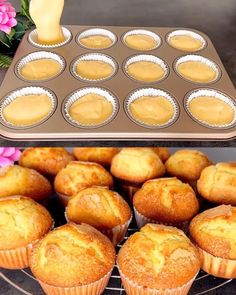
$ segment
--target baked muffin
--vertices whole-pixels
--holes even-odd
[[[0,198],[15,195],[23,195],[31,198],[37,201],[41,201],[46,199],[52,194],[52,190],[51,185],[48,180],[36,171],[32,169],[27,168],[16,165],[8,166],[0,169]]]
[[[119,148],[105,147],[78,147],[73,149],[73,153],[77,160],[81,161],[85,161],[94,162],[102,165],[108,168],[111,164],[112,158],[119,152]]]
[[[115,260],[115,251],[114,247],[109,239],[91,226],[83,224],[77,225],[71,223],[62,226],[52,231],[36,244],[34,245],[30,259],[30,266],[31,270],[39,282],[46,294],[62,295],[63,294],[80,295],[84,294],[95,295],[100,295],[108,283]]]
[[[71,197],[75,195],[82,190],[89,187],[94,186],[102,186],[110,188],[114,187],[113,186],[113,179],[110,173],[102,166],[96,163],[90,162],[72,161],[56,175],[54,183],[54,187],[60,198],[63,204],[66,205]]]
[[[24,150],[19,160],[19,165],[37,170],[40,173],[47,175],[55,176],[55,175],[71,161],[75,159],[74,158],[73,155],[69,153],[66,149],[62,148],[56,148],[51,147],[47,148],[43,147],[42,148],[38,147],[39,148],[28,148]]]
[[[122,197],[118,193],[111,191],[106,188],[98,187],[91,187],[93,188],[88,188],[81,191],[72,198],[68,203],[66,210],[66,219],[77,224],[84,223],[88,224],[94,227],[99,230],[110,238],[113,244],[119,244],[123,239],[126,233],[132,217],[131,211],[128,205]]]
[[[197,183],[197,188],[200,195],[207,200],[215,203],[222,204],[230,204],[236,206],[236,162],[230,162],[226,163],[218,163],[215,165],[210,166],[204,169],[201,174],[200,178]]]
[[[124,193],[128,195],[131,200],[132,200],[134,194],[141,186],[144,182],[150,179],[160,177],[165,174],[165,167],[157,154],[150,148],[124,148],[112,159],[111,168],[111,172],[119,181],[121,189]]]
[[[162,161],[164,164],[167,161],[170,156],[170,152],[168,148],[166,147],[154,147],[152,148],[154,151],[159,157]]]
[[[229,205],[222,205],[217,207],[207,210],[198,215],[191,221],[190,230],[191,238],[197,246],[200,254],[201,266],[203,270],[212,275],[223,278],[236,278],[236,208]]]
[[[201,152],[197,150],[179,150],[172,154],[165,164],[166,170],[166,171],[169,175],[178,177],[180,179],[187,182],[193,182],[198,180],[200,176],[202,170],[206,167],[212,164],[211,162],[206,155]]]
[[[0,198],[0,267],[11,269],[19,269],[28,267],[29,265],[28,255],[32,248],[32,244],[45,235],[50,230],[53,225],[53,221],[49,213],[45,208],[29,198],[22,196],[13,196],[5,198]]]
[[[146,224],[140,231],[132,235],[125,243],[119,252],[117,260],[117,264],[121,275],[122,282],[127,294],[137,295],[160,294],[179,294],[177,295],[187,294],[195,278],[199,271],[200,265],[198,254],[196,249],[182,231],[172,227],[154,224]]]
[[[150,180],[145,183],[140,190],[135,193],[133,200],[136,221],[139,227],[141,227],[147,223],[158,223],[175,226],[186,230],[188,226],[188,222],[199,212],[199,204],[195,194],[190,185],[182,182],[174,177],[172,178],[163,178]]]

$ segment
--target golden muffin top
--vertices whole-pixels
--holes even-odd
[[[196,249],[182,231],[172,227],[154,224],[146,224],[140,231],[132,235],[125,243],[119,252],[117,262],[122,273],[130,280],[140,286],[145,286],[156,289],[167,288],[176,288],[185,284],[190,280],[193,279],[200,269],[200,263],[197,250]]]
[[[212,202],[220,204],[227,204],[236,205],[236,162],[232,162],[224,163],[223,162],[205,168],[202,172],[200,178],[197,183],[197,188],[200,195],[206,199]]]
[[[196,244],[202,249],[211,254],[215,256],[227,259],[236,259],[236,208],[229,205],[222,205],[205,211],[196,216],[190,223],[190,231],[191,237]]]
[[[13,197],[0,198],[0,250],[8,250],[17,248],[25,246],[37,240],[45,235],[49,231],[53,224],[53,220],[48,211],[42,206],[37,203],[31,199],[23,196],[11,196]]]
[[[0,169],[0,198],[3,197],[15,195],[23,195],[31,198],[37,201],[39,201],[48,197],[52,194],[52,190],[50,182],[43,176],[36,171],[32,169],[27,168],[16,165],[8,166]]]
[[[72,198],[69,202],[66,211],[67,218],[71,221],[77,223],[86,223],[91,225],[100,230],[111,229],[116,226],[121,225],[127,222],[131,217],[131,210],[126,202],[117,192],[111,191],[106,188],[98,187],[91,187],[93,188],[88,188],[81,191]]]
[[[29,168],[30,168],[34,169],[43,174],[55,176],[55,175],[71,161],[75,159],[74,158],[73,155],[69,153],[66,149],[57,147],[39,147],[35,148],[28,148],[23,151],[19,160],[19,165]]]
[[[112,159],[119,151],[119,149],[118,148],[106,147],[78,147],[73,149],[73,153],[77,160],[81,161],[85,161],[94,162],[98,163],[104,166],[110,166]]]
[[[177,178],[173,177],[174,178],[164,178],[154,179],[150,180],[143,184],[142,188],[135,193],[133,201],[134,206],[137,211],[146,217],[157,221],[177,223],[190,220],[199,210],[199,204],[195,194],[193,190],[190,185],[184,183]]]
[[[142,183],[149,179],[157,177],[163,176],[165,172],[165,168],[162,162],[156,153],[150,148],[123,148],[112,160],[111,168],[111,172],[114,176],[118,178],[129,182],[138,183]]]
[[[164,147],[155,147],[151,148],[153,149],[156,154],[157,152],[157,154],[164,164],[167,161],[170,156],[170,152],[168,148]]]
[[[30,267],[33,273],[38,279],[47,284],[59,287],[70,287],[89,284],[100,279],[112,270],[115,260],[115,251],[114,247],[108,238],[92,227],[86,224],[78,225],[71,223],[62,226],[52,231],[41,240],[34,246],[30,259]]]
[[[197,150],[178,150],[172,155],[170,157],[166,162],[165,165],[167,173],[171,175],[171,176],[175,176],[185,181],[195,181],[199,179],[202,170],[206,167],[212,164],[205,154]]]
[[[113,179],[110,173],[102,166],[96,163],[90,162],[72,161],[64,168],[58,173],[54,181],[54,185],[56,192],[60,193],[67,196],[72,196],[76,194],[83,189],[93,186],[102,186],[110,188],[113,186]]]

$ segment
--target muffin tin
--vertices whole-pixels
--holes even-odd
[[[95,28],[88,26],[67,26],[63,28],[68,40],[58,46],[37,46],[35,31],[26,33],[16,53],[13,61],[0,88],[0,108],[6,99],[15,91],[28,86],[36,86],[45,88],[54,93],[57,101],[56,108],[49,118],[34,126],[25,128],[20,128],[7,124],[0,118],[0,136],[14,140],[63,140],[68,139],[80,141],[87,140],[175,140],[183,139],[188,140],[226,140],[236,137],[236,126],[235,122],[229,126],[223,126],[219,128],[204,125],[193,118],[186,108],[186,100],[191,93],[200,89],[212,90],[220,92],[230,100],[230,104],[236,113],[236,91],[210,39],[204,34],[195,30],[187,29],[200,35],[205,41],[203,48],[196,52],[180,51],[170,46],[167,41],[168,35],[180,28],[172,28],[150,27],[145,28],[123,27],[103,27]],[[65,114],[65,102],[77,91],[87,87],[97,87],[110,93],[117,101],[114,115],[111,119],[95,128],[90,126],[81,126],[70,121]],[[141,124],[130,118],[125,107],[127,100],[134,92],[146,88],[153,88],[161,90],[170,95],[176,101],[177,115],[170,125],[150,127]],[[65,68],[59,75],[46,81],[36,82],[29,82],[19,76],[17,69],[22,59],[25,61],[28,55],[41,51],[45,51],[56,54],[65,62]],[[73,75],[73,63],[86,54],[103,54],[115,61],[117,68],[111,77],[102,81],[84,81]],[[206,84],[189,82],[176,73],[175,66],[179,59],[188,55],[204,57],[213,62],[220,71],[216,81]],[[125,71],[126,62],[138,55],[149,55],[162,59],[167,67],[166,78],[154,83],[143,83],[130,78]],[[148,51],[140,51],[128,48],[123,39],[126,33],[134,30],[149,30],[161,38],[158,47]],[[102,34],[104,29],[111,33],[113,43],[109,48],[100,50],[86,48],[79,43],[80,34],[86,35],[86,30],[91,30],[89,34],[94,33]]]

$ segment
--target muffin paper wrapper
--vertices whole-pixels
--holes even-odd
[[[107,90],[99,87],[87,87],[83,88],[80,88],[82,89],[76,91],[66,99],[63,105],[63,110],[65,118],[69,123],[77,127],[84,128],[95,128],[103,126],[111,122],[115,117],[118,112],[119,106],[117,98]],[[91,93],[99,95],[103,97],[112,104],[113,108],[113,111],[111,116],[101,124],[93,124],[89,125],[83,124],[75,120],[70,116],[69,111],[71,105],[82,97],[86,95]]]
[[[184,285],[181,286],[177,288],[167,289],[153,289],[146,287],[140,286],[126,277],[122,272],[118,265],[118,269],[121,277],[122,283],[124,287],[127,294],[130,295],[187,295],[197,275],[191,280]]]
[[[132,30],[127,32],[123,37],[123,43],[128,47],[132,49],[134,48],[129,47],[127,43],[126,42],[126,38],[129,36],[142,34],[140,35],[146,35],[152,37],[156,42],[156,46],[147,50],[138,50],[141,51],[149,51],[158,48],[161,44],[161,39],[157,34],[153,32],[148,30],[139,29],[135,30]]]
[[[202,46],[198,49],[193,51],[195,52],[199,51],[203,49],[207,46],[207,43],[205,39],[199,34],[195,32],[188,30],[175,30],[168,34],[166,39],[169,45],[174,48],[183,51],[189,51],[189,50],[182,50],[172,46],[170,43],[170,39],[175,36],[180,36],[185,35],[193,37],[193,38],[198,40],[202,42]]]
[[[236,278],[236,260],[226,259],[219,257],[214,256],[197,246],[200,256],[201,263],[201,267],[203,270],[211,275],[218,277],[227,279],[231,279]]]
[[[161,128],[168,127],[171,125],[178,119],[179,115],[179,108],[177,103],[175,99],[170,95],[166,92],[160,89],[150,88],[142,88],[140,89],[135,91],[128,96],[125,101],[125,110],[130,119],[136,123],[137,124],[147,128]],[[134,117],[133,116],[130,110],[130,104],[134,101],[143,96],[151,96],[155,97],[156,96],[160,96],[164,97],[172,104],[173,108],[173,115],[171,119],[167,122],[163,124],[150,125],[138,120]]]
[[[73,196],[69,196],[56,192],[56,193],[58,196],[60,203],[65,207],[66,207],[69,201],[72,197]]]
[[[178,228],[182,230],[186,233],[188,231],[188,227],[189,223],[188,221],[184,222],[177,223],[165,222],[158,221],[148,218],[144,216],[140,213],[139,213],[135,207],[134,208],[135,217],[138,228],[140,228],[144,226],[145,224],[149,223],[160,224],[169,226],[173,226]]]
[[[66,41],[57,44],[49,45],[42,44],[38,43],[38,40],[37,29],[34,30],[30,32],[29,37],[28,36],[29,41],[33,46],[46,49],[51,49],[60,47],[68,43],[69,43],[72,38],[72,34],[67,28],[63,27],[62,26],[62,30],[65,40]]]
[[[65,60],[59,55],[51,52],[45,51],[37,51],[39,52],[34,52],[29,54],[20,60],[16,66],[16,72],[19,78],[25,80],[25,81],[29,81],[33,83],[40,82],[44,82],[55,78],[60,75],[65,68]],[[60,64],[60,68],[61,68],[59,73],[47,79],[37,80],[30,80],[21,75],[20,70],[28,63],[32,61],[39,60],[41,59],[51,59],[58,62]]]
[[[111,271],[99,280],[93,283],[87,285],[74,287],[70,287],[66,288],[49,285],[39,280],[39,283],[47,295],[98,295],[102,294],[108,283],[111,275]]]
[[[9,127],[17,129],[22,129],[31,128],[40,124],[44,122],[49,119],[50,116],[52,115],[56,108],[57,102],[57,100],[55,96],[49,89],[42,87],[32,86],[27,87],[21,88],[12,92],[5,97],[2,101],[0,107],[0,120],[1,122]],[[39,94],[44,94],[48,96],[51,100],[52,106],[50,111],[46,117],[40,121],[34,124],[30,125],[23,125],[25,126],[20,125],[16,125],[9,122],[4,118],[3,111],[6,106],[7,106],[17,98],[21,96],[30,95],[41,95]]]
[[[89,82],[98,82],[107,80],[113,77],[116,73],[118,69],[118,66],[115,60],[111,57],[107,55],[98,53],[90,53],[81,56],[74,61],[71,68],[72,73],[75,78],[79,78],[81,80]],[[76,72],[76,68],[80,61],[101,61],[108,64],[112,66],[113,69],[112,74],[107,77],[99,79],[89,79],[81,76]]]
[[[235,126],[236,122],[236,104],[231,98],[224,94],[216,90],[212,89],[199,89],[192,92],[185,98],[185,102],[184,104],[187,111],[190,116],[197,122],[205,126],[212,128],[229,128]],[[190,110],[189,107],[190,102],[194,99],[201,96],[209,96],[220,100],[224,102],[229,105],[232,109],[234,113],[234,116],[232,122],[228,124],[220,125],[216,125],[200,120],[193,115]]]
[[[128,200],[132,205],[133,199],[133,197],[136,192],[141,188],[142,184],[133,183],[133,184],[129,182],[129,183],[126,182],[121,180],[117,180],[118,185],[120,188],[118,189],[121,195],[129,199]]]

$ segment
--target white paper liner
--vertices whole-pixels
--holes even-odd
[[[207,42],[206,42],[205,38],[204,38],[199,34],[190,30],[175,30],[168,34],[166,39],[169,45],[174,48],[183,51],[191,51],[193,50],[186,50],[180,49],[175,47],[169,42],[172,37],[176,36],[180,36],[185,35],[193,37],[193,38],[198,40],[202,42],[202,46],[198,49],[193,51],[196,52],[199,51],[203,49],[207,46]]]
[[[80,89],[76,91],[70,96],[66,99],[63,105],[63,109],[65,117],[66,120],[71,124],[77,127],[84,128],[97,128],[105,125],[111,122],[115,117],[118,111],[119,106],[118,105],[118,101],[116,97],[108,91],[105,89],[97,87],[86,87]],[[113,112],[111,116],[106,120],[103,123],[94,125],[94,124],[89,125],[81,124],[77,121],[71,118],[69,111],[70,106],[76,101],[82,97],[91,93],[96,94],[102,96],[112,103],[113,108]]]
[[[137,284],[131,280],[126,277],[121,270],[118,264],[117,263],[117,267],[119,271],[123,285],[127,294],[130,295],[187,295],[197,275],[197,274],[188,282],[185,284],[176,288],[168,289],[169,288],[163,289],[155,289],[149,288],[146,286],[141,286]]]
[[[149,51],[157,48],[160,47],[161,43],[161,39],[157,34],[153,32],[148,30],[138,29],[136,30],[132,30],[126,33],[125,34],[122,39],[123,43],[129,48],[133,49],[135,48],[129,47],[130,46],[126,43],[126,39],[128,36],[137,35],[146,35],[151,37],[155,40],[156,44],[154,47],[147,50],[138,49],[141,51]]]
[[[125,100],[124,107],[125,105],[125,110],[130,119],[136,123],[137,124],[143,126],[141,127],[154,128],[161,128],[168,127],[171,125],[178,119],[179,115],[179,108],[177,103],[175,99],[170,95],[166,92],[160,89],[150,88],[142,88],[140,89],[135,91],[128,96]],[[164,97],[172,104],[174,113],[172,117],[169,121],[164,124],[149,125],[144,122],[137,120],[132,114],[129,107],[131,103],[142,96],[160,96]]]
[[[73,196],[69,196],[56,192],[57,196],[58,194],[59,201],[61,204],[62,205],[65,207],[66,207],[69,201],[72,197]]]
[[[173,226],[178,228],[182,230],[186,233],[188,231],[188,227],[189,223],[188,221],[176,223],[166,222],[159,221],[152,219],[146,217],[139,212],[138,212],[136,208],[134,206],[134,210],[136,222],[139,229],[148,223],[160,224],[168,226]]]
[[[57,44],[47,45],[38,43],[38,40],[37,29],[34,30],[30,32],[28,39],[29,41],[33,46],[46,49],[46,48],[50,49],[57,48],[63,46],[71,41],[72,37],[72,33],[67,29],[68,28],[62,27],[62,31],[65,39],[64,42],[62,42]]]
[[[88,49],[97,50],[105,49],[109,48],[115,44],[117,40],[117,38],[115,34],[108,30],[100,28],[93,28],[85,31],[78,35],[77,40],[80,46],[81,46]],[[110,46],[102,48],[94,48],[86,47],[85,45],[81,44],[80,40],[87,37],[94,36],[96,35],[105,36],[109,38],[112,42],[112,43]]]
[[[195,90],[188,95],[185,99],[185,107],[187,111],[192,118],[199,123],[200,123],[205,126],[213,128],[228,128],[233,127],[236,123],[236,104],[231,98],[224,94],[216,90],[212,89],[197,89],[199,90]],[[189,107],[190,102],[194,99],[201,96],[209,96],[220,100],[226,103],[231,107],[234,112],[234,117],[231,123],[228,124],[218,125],[211,124],[205,121],[200,120],[193,115],[190,110]],[[209,112],[211,111],[210,109]]]
[[[80,79],[81,80],[91,82],[95,82],[104,81],[109,79],[113,77],[116,73],[118,69],[118,66],[115,60],[111,57],[107,55],[98,53],[89,53],[91,54],[86,54],[81,56],[74,62],[73,63],[71,69],[72,69],[72,73],[75,77]],[[80,61],[102,61],[112,66],[113,70],[111,74],[107,77],[100,79],[89,79],[79,75],[76,71],[76,68]]]
[[[221,72],[220,68],[216,63],[209,59],[200,55],[189,54],[181,57],[176,60],[174,64],[174,68],[177,74],[183,79],[192,83],[199,84],[208,84],[216,82],[221,76]],[[197,82],[187,78],[181,75],[182,74],[178,71],[178,67],[181,63],[188,62],[190,61],[195,61],[205,63],[207,66],[211,67],[216,74],[216,76],[214,80],[207,82]]]
[[[25,81],[29,81],[32,83],[36,82],[47,81],[53,79],[61,74],[65,68],[65,62],[64,58],[63,58],[57,54],[51,52],[45,51],[37,51],[39,52],[34,52],[29,54],[23,58],[17,63],[16,68],[16,73],[20,79],[22,79]],[[57,74],[49,78],[40,80],[32,80],[28,79],[21,75],[20,70],[28,63],[35,60],[39,60],[42,59],[51,59],[57,61],[60,65],[60,72]]]
[[[132,204],[133,200],[133,197],[136,192],[141,188],[142,184],[141,182],[140,184],[134,183],[135,184],[124,182],[126,181],[119,180],[117,181],[119,185],[121,188],[121,195],[125,194],[124,195],[124,196],[129,198],[130,203]]]
[[[163,81],[165,79],[166,79],[169,74],[169,68],[166,62],[158,57],[148,54],[139,54],[141,55],[136,55],[126,60],[125,64],[124,65],[124,70],[127,76],[133,80],[140,82],[138,83],[151,84]],[[135,79],[135,78],[131,76],[128,72],[128,67],[129,65],[141,61],[145,61],[155,63],[159,65],[162,68],[164,72],[164,74],[162,78],[156,81],[152,82],[147,82]]]
[[[12,92],[5,97],[2,101],[0,105],[0,121],[2,121],[2,123],[8,127],[10,127],[16,129],[25,129],[34,127],[39,125],[48,120],[55,110],[56,109],[57,101],[56,97],[51,90],[47,89],[47,88],[35,86],[31,86],[27,87],[21,88]],[[34,124],[28,125],[16,125],[9,122],[4,118],[3,112],[4,108],[17,98],[21,96],[32,95],[41,95],[39,94],[44,94],[48,96],[50,98],[52,105],[52,107],[48,115],[40,121]]]

